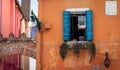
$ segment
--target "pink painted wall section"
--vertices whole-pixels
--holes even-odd
[[[3,35],[3,37],[8,37],[10,33],[13,33],[15,36],[16,37],[20,36],[19,35],[20,28],[20,24],[21,14],[18,8],[15,3],[15,0],[0,0],[0,31]],[[18,55],[14,55],[7,57],[3,58],[0,62],[0,70],[19,70],[20,66],[20,56]]]
[[[13,14],[14,8],[15,4],[14,6],[14,0],[10,0],[10,17],[9,15],[10,19],[10,32],[14,31],[12,30],[14,22],[13,20],[15,16],[13,15],[14,13]],[[12,18],[11,19],[11,17],[12,17]]]
[[[2,20],[1,33],[2,33],[4,37],[8,37],[8,35],[10,32],[9,28],[10,26],[10,16],[9,18],[10,14],[10,0],[2,0]]]
[[[2,18],[1,20],[2,14],[2,0],[0,0],[0,31],[1,33],[1,28]]]
[[[11,31],[14,35],[15,33],[15,27],[16,21],[15,23],[16,19],[16,15],[15,14],[16,10],[16,6],[14,2],[14,0],[12,0],[11,6],[13,7],[11,11],[12,11],[12,18]]]
[[[13,0],[1,0],[2,2],[2,11],[1,9],[2,14],[1,21],[3,23],[0,24],[1,26],[0,30],[1,28],[1,33],[2,33],[4,37],[8,37],[10,33],[12,33],[16,36],[14,37],[18,37],[19,35],[20,28],[20,24],[21,14],[18,8],[15,4],[15,1]]]
[[[1,59],[0,64],[0,70],[19,70],[20,68],[20,61],[18,61],[19,59],[19,55],[13,55],[9,57],[5,57],[4,59]],[[11,58],[11,59],[10,60],[10,58]]]
[[[21,16],[19,11],[17,7],[15,9],[15,27],[14,31],[15,29],[14,33],[15,31],[15,36],[18,37],[19,36],[20,26],[20,17],[21,19],[20,15]]]

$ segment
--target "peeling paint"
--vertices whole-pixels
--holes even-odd
[[[58,54],[55,52],[57,52],[55,48],[51,48],[49,52],[51,59],[49,60],[51,64],[52,67],[55,67],[57,65],[58,59]]]
[[[31,42],[30,44],[30,42],[26,43],[20,42],[17,43],[17,42],[13,43],[7,43],[3,44],[5,43],[1,44],[0,45],[0,53],[1,51],[0,58],[1,58],[14,54],[18,54],[25,55],[31,57],[36,58],[36,45],[35,44]]]

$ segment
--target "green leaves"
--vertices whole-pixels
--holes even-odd
[[[93,58],[95,58],[96,52],[96,48],[94,43],[90,41],[86,42],[82,41],[84,42],[79,42],[79,43],[76,41],[70,41],[68,42],[62,43],[62,45],[60,47],[60,54],[63,60],[64,60],[67,55],[68,51],[67,53],[67,50],[71,50],[72,52],[78,56],[79,56],[80,52],[80,50],[85,49],[87,50],[90,56],[90,62],[88,63],[91,63]]]
[[[60,47],[60,54],[63,60],[64,60],[67,54],[68,45],[65,43],[63,43]]]
[[[96,52],[96,48],[94,43],[92,42],[88,42],[87,45],[88,46],[87,49],[91,57],[90,58],[90,64],[92,62],[92,58],[95,58]]]
[[[35,20],[37,24],[37,28],[39,32],[41,29],[41,23],[34,13],[32,12],[34,11],[31,11],[31,15],[35,16],[32,18],[35,19]]]

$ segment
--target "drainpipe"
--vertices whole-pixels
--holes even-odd
[[[40,70],[43,70],[43,65],[41,64],[43,64],[42,60],[43,62],[43,34],[41,30],[40,39]]]
[[[42,29],[41,31],[37,31],[37,42],[36,46],[37,44],[36,51],[36,70],[43,70],[42,66],[43,68],[42,63],[43,57],[42,59],[43,53],[43,41],[42,43],[43,39],[43,34]]]
[[[38,5],[39,9],[38,7],[39,12],[38,10],[38,16],[42,23],[41,26],[41,28],[40,33],[38,30],[37,35],[37,47],[36,60],[36,70],[43,70],[43,28],[42,24],[45,23],[43,21],[43,17],[44,11],[43,13],[44,9],[43,6],[44,8],[44,3],[43,5],[44,1],[45,0],[38,0]]]
[[[37,31],[37,46],[36,50],[37,48],[36,55],[36,61],[37,65],[36,63],[37,67],[36,65],[36,70],[43,70],[42,68],[43,66],[42,65],[42,61],[43,57],[42,59],[43,55],[43,30],[42,29],[39,31]],[[41,25],[41,27],[42,27],[42,26]]]

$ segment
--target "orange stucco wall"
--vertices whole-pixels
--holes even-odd
[[[38,43],[41,44],[42,44],[42,64],[43,70],[82,70],[93,70],[91,69],[95,66],[98,66],[99,70],[119,70],[120,68],[120,57],[119,52],[120,54],[120,47],[119,49],[120,43],[120,4],[120,0],[117,0],[118,6],[117,12],[118,12],[117,16],[106,16],[105,13],[105,0],[39,0],[39,18],[44,26],[46,26],[45,25],[49,27],[49,23],[51,25],[50,29],[43,29],[42,35],[40,35],[42,39],[39,39],[38,38]],[[96,57],[93,61],[93,62],[89,64],[89,55],[87,51],[86,50],[82,50],[79,57],[76,57],[73,53],[69,52],[67,57],[66,57],[65,61],[62,61],[62,60],[59,53],[60,46],[63,41],[63,11],[68,8],[90,8],[93,12],[93,36],[94,40],[93,41],[95,44],[97,49],[97,53]],[[108,51],[111,63],[110,67],[108,69],[104,68],[103,64],[105,56],[105,52]],[[37,61],[38,66],[38,70],[40,64]],[[37,48],[39,53],[39,49],[41,48]],[[36,57],[39,58],[39,56]],[[39,34],[38,37],[39,38]]]

